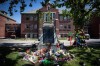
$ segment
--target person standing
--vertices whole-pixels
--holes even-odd
[[[27,39],[27,34],[25,34],[25,39]]]

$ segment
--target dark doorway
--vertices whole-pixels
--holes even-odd
[[[54,28],[52,27],[43,27],[43,43],[54,43]]]

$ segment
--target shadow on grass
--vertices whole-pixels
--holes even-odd
[[[16,63],[17,65],[18,60],[22,58],[22,56],[18,56],[18,52],[21,51],[25,51],[23,50],[19,50],[19,48],[15,47],[10,48],[12,47],[0,47],[0,66],[15,66]]]
[[[13,60],[6,58],[7,55],[13,51],[9,48],[7,47],[0,47],[0,66],[9,66],[7,65],[11,66],[15,66],[14,65],[16,62],[16,60]]]
[[[67,50],[68,48],[70,52],[74,54],[75,54],[75,56],[79,58],[78,62],[79,61],[83,60],[86,64],[90,64],[88,65],[91,66],[100,66],[100,47],[94,46],[89,46],[88,48],[84,48],[74,47],[67,47]],[[87,66],[89,66],[87,65],[85,65]]]

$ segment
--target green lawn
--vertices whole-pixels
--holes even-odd
[[[87,65],[85,66],[99,66],[100,64],[100,60],[97,59],[100,59],[100,48],[98,47],[91,47],[87,49],[81,48],[72,47],[68,47],[66,48],[70,51],[69,52],[75,55],[75,58],[72,60],[64,63],[63,66],[80,66],[79,63],[79,62],[83,62]],[[19,55],[18,51],[19,53],[19,51],[23,51],[24,53],[25,49],[20,50],[17,48],[12,48],[4,47],[0,47],[0,66],[33,66],[30,62],[22,60],[23,57]]]

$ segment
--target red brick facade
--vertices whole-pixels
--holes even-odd
[[[5,34],[6,38],[13,38],[20,37],[20,31],[21,27],[20,29],[20,24],[17,24],[13,22],[9,23],[6,23],[5,26]]]
[[[91,38],[100,38],[100,17],[98,16],[93,15],[93,18],[92,16],[91,20],[88,31],[90,35]]]
[[[71,32],[74,34],[75,26],[73,24],[73,20],[70,18],[65,18],[61,16],[63,15],[59,15],[59,29],[60,33],[59,31],[61,37],[68,37],[68,33]],[[62,17],[62,18],[61,19],[61,17]]]
[[[5,38],[5,24],[7,20],[6,21],[6,17],[5,17],[0,14],[0,38]]]
[[[20,24],[17,24],[16,21],[11,18],[7,16],[7,14],[0,12],[0,38],[9,38],[7,37],[11,38],[12,33],[14,35],[16,35],[16,30],[14,33],[15,26],[18,31],[21,29],[19,28],[20,26]],[[20,33],[20,32],[19,31],[19,33]]]
[[[49,24],[50,25],[54,24],[54,25],[56,32],[57,36],[60,37],[58,36],[65,37],[67,36],[68,32],[73,32],[74,34],[74,30],[73,21],[69,18],[70,19],[66,18],[64,22],[64,19],[60,20],[60,17],[61,13],[60,15],[59,10],[51,7],[51,4],[46,4],[48,5],[38,10],[43,13],[42,19],[43,18],[41,21],[42,24],[39,23],[39,19],[40,17],[39,14],[35,13],[37,12],[31,11],[33,12],[22,13],[21,20],[21,36],[24,37],[25,37],[26,33],[27,35],[31,35],[26,37],[33,38],[38,38],[39,34],[41,34],[41,33],[43,30],[42,29],[45,24]],[[48,20],[48,15],[47,17],[48,13],[49,14],[50,11],[50,15],[51,17],[49,17],[50,18],[51,18],[51,22],[50,20],[51,23],[48,23],[47,19]],[[37,27],[35,30],[34,27],[36,24],[37,26]],[[36,18],[38,19],[37,21],[35,21],[33,20]],[[61,24],[62,26],[63,28],[61,28]],[[65,25],[67,27],[64,28]],[[27,26],[28,24],[29,26],[30,27]],[[66,36],[64,36],[65,34]],[[34,36],[35,35],[37,36]]]
[[[36,38],[37,38],[38,34],[38,15],[36,14],[25,14],[23,13],[21,17],[21,37],[25,37],[26,33],[27,35],[27,37]]]

